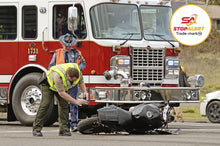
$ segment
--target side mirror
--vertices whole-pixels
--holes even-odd
[[[74,32],[77,28],[77,23],[78,9],[75,7],[69,7],[68,10],[68,30],[73,32],[74,34]]]

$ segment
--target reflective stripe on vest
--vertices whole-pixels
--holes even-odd
[[[63,50],[64,49],[57,49],[56,52],[56,65],[65,63],[64,55]]]
[[[68,91],[71,87],[72,89],[72,84],[71,86],[70,82],[67,77],[66,73],[67,69],[71,67],[73,68],[77,68],[77,69],[79,72],[79,77],[73,84],[73,85],[77,85],[80,80],[80,70],[77,64],[73,63],[64,63],[66,64],[62,64],[51,67],[47,73],[47,79],[50,86],[50,89],[54,91],[58,91],[57,90],[52,77],[52,72],[57,72],[59,74],[63,81],[63,86],[64,84],[65,91]]]

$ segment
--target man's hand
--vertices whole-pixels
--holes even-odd
[[[81,99],[77,100],[71,97],[68,93],[64,92],[58,92],[61,97],[65,100],[71,103],[76,104],[80,106],[83,104],[87,104],[87,101],[83,99]]]
[[[76,99],[76,103],[79,107],[80,106],[83,104],[87,104],[87,101],[83,99],[78,99],[77,101]]]
[[[84,100],[88,99],[88,93],[87,92],[83,92],[83,99],[86,99]]]

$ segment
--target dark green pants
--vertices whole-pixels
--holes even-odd
[[[42,99],[40,105],[40,106],[37,113],[36,118],[33,124],[33,131],[41,131],[43,127],[45,121],[47,117],[47,112],[49,108],[52,101],[53,101],[54,95],[55,95],[58,101],[58,113],[59,129],[60,131],[67,130],[68,120],[68,115],[69,111],[68,106],[68,102],[66,101],[61,97],[60,97],[58,93],[53,91],[49,89],[49,85],[47,84],[41,84],[42,95]]]

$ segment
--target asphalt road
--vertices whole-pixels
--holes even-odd
[[[32,127],[21,126],[19,122],[14,122],[0,121],[0,146],[45,146],[43,145],[51,146],[136,146],[148,146],[146,145],[155,146],[190,146],[220,146],[220,124],[206,123],[195,123],[191,122],[177,123],[170,123],[169,126],[170,129],[173,130],[180,128],[181,132],[177,135],[156,135],[152,134],[142,135],[130,135],[126,133],[110,134],[88,135],[84,135],[78,132],[73,133],[71,137],[66,137],[58,136],[58,123],[56,123],[51,127],[44,127],[42,131],[44,137],[32,137]]]

